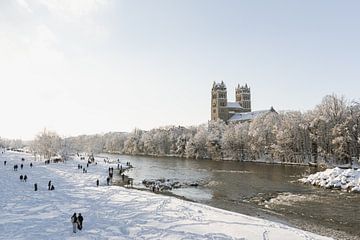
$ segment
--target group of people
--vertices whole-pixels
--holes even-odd
[[[73,233],[76,233],[77,229],[80,230],[82,230],[83,221],[83,217],[80,212],[78,215],[75,213],[74,213],[71,218],[71,222],[73,227]]]
[[[83,174],[84,173],[87,173],[87,169],[86,168],[79,164],[78,165],[78,169],[82,169]],[[89,167],[89,163],[87,163],[87,168]]]
[[[23,182],[23,181],[26,182],[27,180],[27,175],[22,176],[24,175],[20,175],[20,181]]]
[[[73,228],[73,232],[76,233],[77,230],[82,230],[83,222],[83,217],[80,212],[79,214],[74,213],[71,217],[71,220]],[[113,177],[114,168],[113,167],[109,167],[108,172],[108,176],[106,180],[107,181],[107,185],[110,185],[110,182]],[[89,166],[89,162],[88,162],[86,168],[79,164],[78,165],[78,169],[82,169],[83,173],[86,173]],[[24,168],[24,164],[22,162],[21,164],[17,165],[19,164],[14,165],[14,171],[17,171],[19,167],[22,169]],[[55,188],[51,180],[48,183],[48,190],[53,191],[51,190],[55,190]],[[20,181],[22,181],[26,182],[28,178],[27,175],[20,175]],[[120,174],[126,169],[123,169],[122,165],[118,164],[118,169],[120,170]],[[34,190],[38,192],[38,184],[34,182]],[[125,176],[123,173],[122,175],[122,179],[124,182],[125,178]],[[99,179],[96,180],[96,185],[99,186]],[[46,159],[45,164],[49,164],[50,162],[51,161],[47,160]],[[128,166],[131,166],[129,161],[125,164]],[[30,168],[32,168],[34,164],[30,163]],[[7,162],[8,161],[4,161],[4,166],[6,166]],[[129,180],[128,184],[132,183],[129,178]],[[21,161],[25,161],[24,157],[23,159],[22,157]]]
[[[78,215],[75,213],[74,213],[71,218],[71,220],[73,228],[73,232],[76,233],[77,230],[82,230],[83,224],[83,217],[80,212]],[[22,182],[26,182],[28,178],[27,175],[20,174],[20,181]],[[48,190],[53,191],[51,190],[55,190],[55,188],[51,180],[48,183]],[[18,163],[13,166],[15,172],[16,171],[17,171],[19,167]],[[34,183],[34,190],[37,191],[38,189],[38,184],[36,183]],[[20,165],[20,169],[22,169],[24,168],[24,164],[22,162]],[[8,165],[7,164],[7,162],[5,159],[3,162],[4,166]],[[50,162],[51,161],[46,161],[45,164],[49,164]],[[79,169],[81,169],[85,170],[86,169],[79,166]],[[97,180],[97,186],[99,186],[99,180]],[[33,166],[33,165],[31,162],[30,165],[31,169]],[[24,157],[23,159],[22,157],[21,161],[25,161]]]

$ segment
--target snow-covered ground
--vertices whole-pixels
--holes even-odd
[[[33,162],[33,168],[29,168],[29,163],[33,160],[31,156],[23,153],[7,152],[0,155],[0,180],[1,184],[0,199],[0,239],[140,239],[263,239],[328,239],[328,238],[277,223],[223,210],[162,195],[114,186],[106,186],[107,171],[110,166],[116,168],[116,164],[107,164],[103,162],[89,166],[87,174],[77,168],[78,164],[86,165],[85,161],[76,160],[63,163],[45,165],[39,162]],[[84,217],[83,230],[73,234],[70,218],[74,212],[81,213]],[[21,164],[21,157],[25,157],[24,170],[13,171],[13,164]],[[47,185],[50,179],[55,187],[55,191],[47,191]],[[28,176],[28,182],[21,182],[19,178],[20,174]],[[96,179],[100,179],[100,186],[96,188]],[[38,183],[38,191],[34,191],[34,183]],[[8,165],[2,164],[5,159]]]
[[[335,188],[349,191],[354,192],[360,192],[360,169],[357,170],[353,169],[341,169],[337,167],[331,169],[327,169],[324,171],[313,174],[299,180],[304,183],[315,185],[326,188]]]

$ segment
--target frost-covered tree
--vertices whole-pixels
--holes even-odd
[[[240,160],[240,161],[244,160],[248,157],[249,147],[248,143],[249,137],[248,133],[249,129],[249,125],[248,121],[243,123],[229,124],[225,129],[223,134],[222,141],[222,146],[225,157],[234,160]]]
[[[284,162],[302,162],[307,159],[310,160],[311,152],[310,134],[306,126],[306,123],[303,114],[300,112],[285,112],[279,114],[280,122],[275,130],[276,136],[276,141],[273,145],[274,157]]]
[[[44,129],[44,131],[37,135],[34,141],[33,142],[31,147],[34,153],[44,157],[45,159],[49,159],[54,156],[58,155],[60,150],[61,144],[61,139],[57,133]]]
[[[319,160],[328,162],[332,160],[338,163],[346,163],[354,159],[359,159],[360,151],[360,105],[357,101],[348,104],[346,100],[333,94],[324,97],[321,103],[312,110],[304,113],[292,111],[278,113],[274,112],[264,113],[248,122],[228,123],[221,121],[210,121],[206,124],[191,127],[171,126],[156,128],[146,131],[136,129],[130,133],[112,133],[92,135],[84,135],[62,139],[49,132],[45,131],[36,138],[33,144],[33,150],[47,157],[57,153],[65,156],[71,153],[81,152],[94,153],[106,152],[163,156],[175,156],[199,159],[206,158],[212,159],[253,160],[264,158],[271,160],[279,160],[283,162],[304,163],[311,161],[317,162]],[[16,141],[6,140],[1,140],[3,146],[9,146]]]
[[[208,123],[207,132],[208,130],[207,139],[207,151],[211,159],[222,159],[222,146],[221,148],[222,137],[225,130],[226,125],[223,120],[218,120],[216,121],[209,121]]]
[[[270,112],[261,115],[256,118],[250,123],[249,130],[249,137],[250,148],[251,154],[253,159],[263,158],[264,157],[268,158],[269,156],[272,160],[273,148],[276,141],[276,130],[280,122],[279,118],[278,113],[274,112]]]
[[[186,147],[186,157],[191,158],[199,159],[208,158],[209,156],[207,146],[208,133],[207,128],[205,125],[201,125],[198,129],[195,135],[188,140]]]
[[[123,152],[129,154],[138,154],[143,152],[143,143],[141,140],[143,133],[143,131],[138,129],[136,129],[130,133],[127,138],[124,144],[124,148]]]
[[[111,153],[121,153],[123,149],[127,134],[126,133],[116,132],[110,132],[112,133],[107,133],[103,135],[104,147],[104,151]]]
[[[327,162],[331,160],[336,160],[334,153],[334,148],[337,147],[337,156],[339,156],[340,147],[344,146],[344,144],[339,142],[347,138],[339,139],[340,130],[345,130],[345,128],[340,126],[346,120],[347,108],[346,102],[343,97],[339,97],[334,94],[324,97],[321,103],[315,109],[312,114],[312,119],[310,119],[310,125],[312,129],[311,134],[312,140],[316,142],[317,152],[323,159]],[[336,126],[337,130],[334,130]],[[333,139],[338,138],[337,140]]]
[[[359,160],[360,154],[360,103],[354,101],[349,105],[348,110],[347,120],[349,135],[349,151],[352,158]]]

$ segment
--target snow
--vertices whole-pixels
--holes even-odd
[[[257,111],[248,112],[240,113],[235,113],[229,120],[230,122],[235,121],[240,121],[251,120],[263,114],[270,112],[270,110],[261,110]]]
[[[0,239],[128,239],[320,239],[330,239],[325,237],[304,231],[281,224],[182,200],[172,197],[115,186],[105,186],[106,179],[109,166],[116,168],[117,164],[110,164],[99,161],[97,165],[90,165],[87,173],[82,173],[82,170],[77,168],[78,164],[86,165],[86,162],[78,159],[71,160],[65,163],[54,163],[46,165],[41,162],[34,162],[30,154],[23,153],[7,152],[0,155],[0,180],[2,184],[0,195]],[[73,234],[70,218],[74,212],[81,212],[84,217],[83,230]],[[24,170],[13,171],[13,165],[22,163],[21,157],[25,157]],[[55,187],[54,191],[47,191],[47,184],[50,179]],[[20,182],[19,178],[20,174],[25,174],[29,177],[27,182]],[[38,183],[38,191],[34,191],[33,183]],[[96,179],[100,179],[100,186],[96,188]],[[33,168],[28,167],[31,160],[34,164]],[[8,165],[2,164],[5,159]]]
[[[243,109],[243,107],[238,103],[240,102],[227,102],[226,108],[237,109]]]
[[[350,169],[343,169],[336,167],[332,169],[327,169],[324,171],[316,173],[304,178],[300,179],[300,181],[306,184],[310,184],[319,186],[325,188],[335,188],[345,190],[352,192],[360,192],[360,170]]]

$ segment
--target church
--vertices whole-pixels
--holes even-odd
[[[217,121],[216,120],[220,119],[226,122],[234,122],[249,121],[255,118],[260,115],[271,112],[277,112],[271,106],[270,110],[251,111],[251,93],[250,88],[246,83],[244,86],[238,85],[235,90],[235,102],[227,102],[227,89],[225,84],[222,80],[221,83],[214,82],[212,87],[211,96],[211,120]]]

